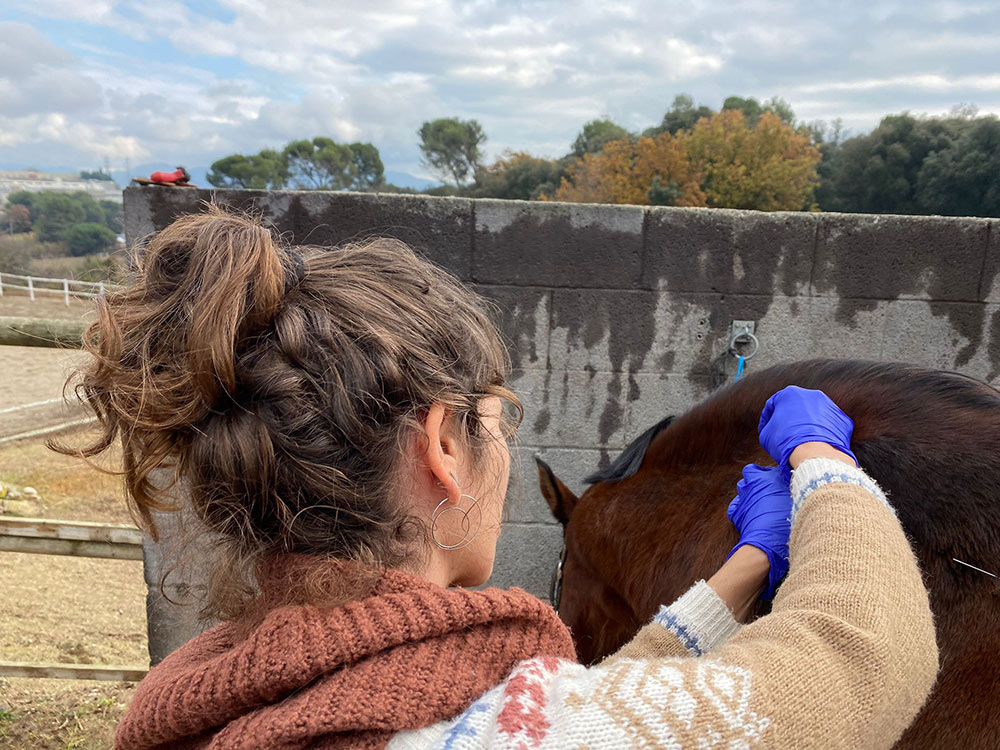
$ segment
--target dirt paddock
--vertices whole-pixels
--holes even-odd
[[[81,663],[139,666],[148,665],[145,617],[145,587],[141,562],[0,552],[0,659],[11,661]],[[3,443],[3,437],[85,416],[80,407],[68,408],[58,404],[0,413],[0,483],[37,488],[38,501],[8,500],[7,513],[14,515],[129,524],[119,477],[104,475],[80,461],[56,454],[44,447],[44,437]],[[111,747],[112,732],[133,691],[133,685],[110,682],[0,678],[0,748],[51,750],[104,750]],[[24,347],[0,347],[0,410],[59,397],[67,375],[84,355],[79,351]],[[6,293],[0,299],[0,316],[88,318],[91,304],[74,302],[68,309],[60,298],[32,301]],[[88,427],[55,436],[70,442],[86,438]],[[112,467],[117,457],[109,456],[102,464]]]

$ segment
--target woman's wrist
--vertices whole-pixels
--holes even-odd
[[[813,458],[829,458],[841,461],[853,467],[858,465],[851,456],[826,443],[820,442],[807,442],[796,447],[789,457],[789,466],[793,470],[804,461]]]
[[[754,604],[766,587],[768,580],[770,566],[767,554],[758,548],[746,543],[737,549],[725,563],[707,582],[728,607],[737,621],[745,622]]]

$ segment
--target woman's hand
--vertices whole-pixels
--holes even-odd
[[[789,460],[796,448],[805,443],[825,443],[854,460],[856,466],[858,461],[849,448],[854,425],[852,420],[822,391],[805,389],[795,386],[789,386],[775,394],[765,404],[759,424],[760,443],[778,464],[785,478],[786,484],[790,479],[791,468]]]
[[[769,565],[766,585],[760,597],[764,599],[772,599],[777,586],[788,571],[788,545],[790,534],[790,520],[792,501],[788,482],[778,467],[762,467],[752,464],[744,467],[743,478],[737,485],[737,495],[729,506],[728,515],[740,534],[740,540],[730,553],[730,558],[741,547],[748,544],[766,553]]]

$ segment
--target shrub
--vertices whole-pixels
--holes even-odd
[[[62,237],[72,256],[90,255],[111,250],[116,244],[116,235],[106,225],[93,222],[76,223],[66,231]]]

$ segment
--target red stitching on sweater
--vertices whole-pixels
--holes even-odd
[[[545,683],[550,675],[558,669],[561,660],[555,657],[541,657],[521,663],[514,671],[508,680],[504,691],[503,706],[497,717],[497,723],[499,731],[510,736],[512,741],[517,741],[517,735],[521,735],[522,740],[516,747],[520,750],[537,747],[547,734],[550,726],[544,712],[547,702]]]

